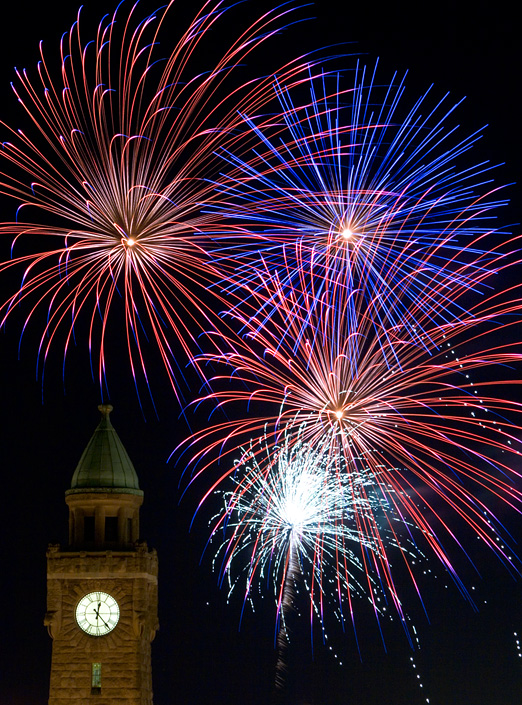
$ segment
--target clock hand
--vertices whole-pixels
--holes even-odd
[[[101,603],[102,602],[98,603],[98,611],[94,606],[93,609],[97,620],[97,622],[100,618],[108,630],[110,630],[110,626],[100,614],[99,611],[101,607]]]
[[[100,616],[100,618],[107,628],[108,629],[110,629],[109,624],[105,621],[103,617]]]

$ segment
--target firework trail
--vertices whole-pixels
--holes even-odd
[[[109,332],[127,343],[130,365],[136,385],[149,384],[146,361],[155,354],[163,364],[176,395],[185,360],[178,366],[173,340],[192,361],[200,329],[210,329],[218,320],[204,288],[224,275],[222,263],[218,273],[207,252],[209,239],[201,230],[214,216],[202,215],[199,203],[211,201],[213,188],[201,177],[218,173],[216,150],[220,145],[232,149],[238,137],[233,132],[241,120],[237,111],[258,110],[271,100],[270,79],[234,81],[246,57],[281,28],[295,8],[283,5],[260,17],[224,49],[215,66],[201,72],[201,56],[206,42],[229,8],[220,0],[207,1],[167,56],[160,55],[157,48],[173,3],[143,19],[136,18],[137,2],[126,14],[120,3],[113,16],[104,16],[93,41],[84,41],[79,17],[59,45],[61,65],[53,66],[42,53],[36,78],[17,70],[13,89],[29,120],[27,132],[4,125],[10,135],[0,153],[7,165],[0,175],[0,192],[19,201],[15,222],[1,224],[0,232],[12,238],[11,259],[0,265],[0,273],[20,272],[20,288],[0,307],[0,320],[4,326],[21,304],[28,311],[23,331],[44,313],[45,323],[39,344],[38,365],[41,374],[51,347],[63,344],[64,362],[72,342],[86,332],[91,359],[102,390],[106,387],[107,365],[121,366],[121,357],[110,358]],[[302,66],[296,60],[281,71],[289,82],[296,80]]]
[[[253,593],[272,587],[275,596],[277,643],[276,688],[281,689],[285,684],[286,654],[290,636],[287,619],[295,608],[295,595],[304,586],[310,599],[310,621],[319,620],[323,634],[327,605],[333,599],[332,613],[344,624],[345,615],[353,622],[353,596],[368,596],[378,619],[384,609],[378,605],[383,584],[387,586],[387,594],[404,621],[385,551],[393,547],[418,558],[419,552],[401,534],[405,524],[395,512],[386,494],[379,490],[370,474],[356,469],[338,473],[344,459],[333,459],[329,443],[311,445],[303,441],[303,428],[286,430],[283,441],[274,448],[265,437],[251,443],[235,464],[233,479],[234,490],[223,491],[224,508],[213,521],[211,540],[220,542],[214,561],[222,582],[227,579],[230,592],[243,589],[245,605],[253,599]],[[362,525],[365,520],[371,522],[375,514],[389,526],[381,534],[365,532]]]
[[[512,570],[514,558],[499,538],[505,532],[488,505],[500,501],[520,512],[520,433],[522,404],[498,392],[518,382],[516,370],[521,360],[517,327],[522,303],[512,279],[520,260],[520,239],[490,230],[495,189],[483,193],[488,169],[484,163],[461,171],[456,166],[461,154],[471,148],[478,135],[454,143],[445,123],[450,111],[439,104],[423,116],[427,98],[420,99],[402,123],[394,119],[404,85],[386,87],[384,100],[375,99],[375,78],[357,74],[348,107],[352,119],[343,121],[342,92],[327,92],[329,76],[324,77],[321,94],[312,78],[310,104],[295,108],[287,91],[281,89],[282,114],[274,119],[275,138],[269,138],[270,124],[258,129],[254,120],[246,120],[263,145],[247,163],[228,154],[229,163],[236,169],[236,180],[231,179],[229,216],[253,225],[254,241],[268,244],[234,280],[247,292],[246,302],[225,312],[243,338],[229,341],[221,354],[202,356],[201,360],[223,365],[225,371],[212,379],[213,392],[196,401],[227,409],[230,421],[214,423],[188,440],[196,477],[235,446],[266,431],[275,447],[287,427],[303,427],[303,440],[311,445],[329,443],[331,457],[343,460],[337,475],[369,473],[376,491],[387,496],[398,515],[420,531],[422,544],[432,550],[468,598],[454,566],[454,550],[466,551],[456,530],[459,522],[465,535],[471,530]],[[366,517],[359,522],[367,537],[379,535],[379,521]],[[233,472],[225,470],[216,484]]]
[[[255,271],[261,264],[270,271],[283,271],[290,286],[305,291],[314,279],[335,279],[352,293],[346,299],[354,313],[366,306],[374,322],[374,334],[401,323],[417,341],[431,320],[445,324],[463,315],[462,291],[484,294],[489,288],[488,280],[509,257],[505,234],[492,228],[493,210],[506,203],[492,182],[491,167],[487,162],[471,163],[464,158],[481,137],[481,130],[465,137],[453,121],[456,107],[447,96],[433,100],[431,88],[410,107],[405,107],[405,80],[395,76],[389,85],[378,85],[376,71],[357,65],[352,88],[343,88],[337,75],[310,76],[309,83],[310,100],[304,102],[300,86],[298,103],[284,82],[274,84],[280,106],[279,113],[265,120],[245,114],[245,130],[255,134],[257,142],[246,159],[229,151],[221,151],[229,167],[224,180],[216,186],[219,194],[213,209],[231,224],[228,255],[241,245],[246,264],[237,268],[230,289],[263,288]],[[278,301],[268,300],[265,306],[267,317]]]
[[[418,344],[399,326],[389,328],[384,336],[373,336],[375,321],[361,310],[358,318],[346,317],[342,299],[334,309],[326,290],[318,305],[314,291],[291,293],[265,273],[266,297],[276,303],[270,319],[261,325],[252,312],[238,321],[247,335],[234,352],[211,358],[226,367],[223,376],[213,381],[215,391],[206,397],[213,405],[234,408],[229,421],[217,423],[193,435],[186,444],[191,450],[196,478],[245,438],[258,437],[264,428],[274,447],[287,427],[303,426],[302,439],[311,446],[327,444],[334,463],[339,462],[337,477],[367,475],[372,478],[374,491],[386,496],[399,517],[419,530],[421,551],[432,550],[465,595],[469,597],[454,567],[455,549],[467,554],[459,538],[459,524],[465,536],[470,530],[486,544],[510,570],[516,570],[511,549],[498,538],[506,535],[490,504],[504,503],[520,513],[522,494],[517,487],[520,480],[520,437],[522,404],[494,392],[520,383],[514,368],[522,360],[518,342],[507,342],[517,327],[521,300],[507,301],[509,291],[490,297],[450,324],[427,327]],[[360,520],[361,530],[369,540],[381,533],[379,518],[367,512]],[[218,486],[233,470],[224,472],[215,481]],[[364,498],[366,485],[360,485],[355,495]]]

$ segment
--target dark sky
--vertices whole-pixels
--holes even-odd
[[[187,702],[226,705],[260,705],[269,699],[273,675],[273,606],[268,597],[238,630],[240,600],[227,606],[225,592],[218,589],[208,556],[199,564],[207,532],[204,515],[189,534],[189,522],[198,498],[198,487],[179,504],[178,481],[182,467],[165,461],[187,431],[173,395],[159,384],[155,395],[159,419],[148,413],[145,422],[123,364],[112,380],[112,420],[137,469],[146,500],[142,513],[142,535],[160,555],[160,631],[153,645],[155,705]],[[0,630],[0,705],[45,705],[47,697],[51,642],[43,625],[45,609],[45,553],[48,542],[66,541],[67,510],[63,499],[75,466],[98,421],[99,390],[92,381],[83,351],[72,351],[65,393],[55,369],[44,389],[35,378],[35,349],[30,336],[17,361],[17,332],[13,326],[0,334],[1,445],[2,461],[0,528],[2,559]],[[295,670],[305,685],[295,705],[421,705],[429,698],[430,705],[503,705],[519,701],[522,690],[522,664],[513,632],[522,631],[522,585],[510,579],[489,555],[481,555],[482,580],[464,568],[480,609],[475,612],[441,576],[423,586],[429,621],[413,598],[410,612],[419,637],[420,650],[411,652],[398,624],[387,626],[386,653],[371,615],[362,611],[358,626],[364,659],[360,662],[352,635],[333,630],[332,644],[345,665],[340,667],[328,649],[317,643],[313,662],[305,633],[299,635]],[[318,18],[291,31],[282,54],[351,41],[345,51],[367,54],[370,64],[379,56],[385,73],[410,69],[410,95],[415,96],[434,83],[441,94],[449,90],[456,100],[468,96],[460,115],[470,132],[488,122],[483,151],[495,162],[508,162],[500,178],[506,182],[520,180],[520,48],[513,3],[471,2],[424,4],[416,2],[341,3],[323,0],[301,12]],[[74,2],[58,6],[20,0],[2,9],[3,35],[0,57],[0,119],[16,126],[19,108],[9,89],[13,66],[35,66],[38,40],[44,39],[50,52],[75,18]],[[85,0],[85,14],[95,21],[111,4]],[[506,221],[519,222],[520,186],[511,191],[513,203]],[[13,206],[1,201],[2,221],[13,218]],[[204,424],[204,419],[193,417],[193,426]],[[514,520],[510,528],[522,535]],[[6,282],[0,279],[3,301]]]

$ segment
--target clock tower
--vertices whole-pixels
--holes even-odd
[[[157,586],[158,564],[156,551],[149,551],[146,543],[139,541],[139,509],[143,500],[136,472],[109,418],[112,406],[100,405],[101,420],[79,462],[65,496],[69,511],[69,546],[50,545],[47,554],[47,610],[45,622],[53,641],[50,683],[49,705],[152,705],[151,643],[158,628],[157,607]]]

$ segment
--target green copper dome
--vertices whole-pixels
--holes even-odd
[[[142,495],[135,469],[123,445],[110,421],[109,415],[114,408],[110,405],[100,405],[98,408],[103,417],[84,451],[72,478],[71,489],[65,494],[70,494],[82,492],[109,492],[135,494]]]

